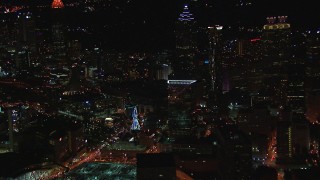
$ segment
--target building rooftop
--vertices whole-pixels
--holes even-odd
[[[140,153],[142,154],[137,154],[137,167],[140,168],[151,168],[170,167],[175,167],[175,162],[174,157],[172,154],[166,153],[149,153],[151,154],[142,153],[144,154]]]

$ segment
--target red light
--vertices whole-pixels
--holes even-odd
[[[255,38],[250,40],[251,42],[255,42],[261,40],[260,38]]]
[[[52,4],[52,8],[64,8],[64,5],[62,1],[60,0],[53,0]]]

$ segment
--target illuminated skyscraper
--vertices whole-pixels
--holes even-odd
[[[16,67],[20,70],[25,70],[29,68],[34,64],[35,64],[36,59],[35,55],[37,50],[35,28],[36,30],[34,18],[31,12],[20,12],[17,16],[17,39],[18,43],[17,52],[15,57],[16,63]]]
[[[277,130],[277,164],[284,164],[293,162],[305,164],[305,159],[301,160],[295,158],[307,153],[310,148],[310,132],[309,125],[303,116],[299,115],[298,113],[294,113],[291,109],[285,108],[280,111],[279,117],[276,128]]]
[[[53,62],[55,66],[59,66],[59,67],[63,66],[67,64],[67,50],[65,34],[65,20],[66,18],[64,13],[63,4],[61,0],[54,0],[52,4],[51,14],[52,24],[52,33],[53,53]]]
[[[176,131],[182,129],[189,129],[191,126],[191,115],[187,112],[190,112],[193,107],[192,106],[197,98],[192,95],[193,88],[196,83],[196,80],[169,80],[167,81],[168,85],[168,107],[169,115],[168,113],[169,127],[173,129],[172,130]]]
[[[267,17],[268,23],[263,26],[262,40],[262,44],[264,52],[263,60],[265,73],[265,77],[269,76],[270,78],[265,80],[267,81],[270,80],[276,84],[272,91],[274,95],[273,100],[275,104],[280,107],[288,104],[287,94],[288,95],[289,75],[289,65],[293,59],[291,55],[291,28],[290,24],[286,22],[287,16],[279,16],[277,17]],[[272,69],[271,73],[267,71],[267,67],[268,68]]]
[[[208,27],[209,41],[209,47],[210,51],[209,56],[209,61],[210,87],[209,92],[210,98],[210,102],[214,103],[209,105],[215,105],[219,104],[218,99],[218,98],[222,93],[222,86],[223,82],[222,71],[221,58],[220,47],[222,35],[222,26],[217,25],[212,27]]]
[[[59,8],[64,8],[64,5],[62,1],[60,0],[53,0],[51,7],[54,8],[61,9]]]
[[[279,16],[277,17],[267,17],[268,24],[264,25],[263,28],[262,40],[264,44],[265,54],[267,56],[272,57],[277,61],[282,63],[284,61],[288,61],[288,57],[290,52],[289,50],[290,46],[290,35],[291,33],[290,24],[286,22],[287,16]]]
[[[52,36],[54,55],[54,60],[57,64],[62,65],[66,63],[66,53],[67,55],[66,49],[65,34],[64,25],[61,23],[58,22],[52,25],[52,32],[53,36]]]
[[[183,11],[180,15],[176,23],[175,36],[176,34],[176,58],[172,61],[173,73],[173,79],[195,79],[196,68],[197,64],[195,57],[198,51],[197,42],[197,30],[196,23],[194,19],[193,15],[190,11],[188,5],[184,5]]]

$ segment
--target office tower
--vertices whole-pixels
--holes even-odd
[[[34,45],[35,41],[35,18],[31,12],[22,12],[17,15],[18,21],[18,30],[18,39],[19,41],[27,43],[29,45]]]
[[[8,106],[1,110],[1,106],[0,109],[0,139],[1,137],[0,147],[1,147],[6,151],[13,152],[16,150],[17,144],[16,132],[19,132],[19,121],[18,112],[15,107],[8,107]]]
[[[16,46],[17,52],[15,57],[16,63],[16,65],[19,70],[26,70],[35,64],[36,57],[36,51],[37,47],[36,45],[35,22],[35,18],[31,12],[22,12],[17,15],[17,43],[17,48]]]
[[[80,58],[82,45],[81,44],[79,40],[73,40],[69,42],[68,43],[68,56],[72,62],[78,62],[76,61]]]
[[[221,148],[220,153],[222,160],[221,165],[223,165],[225,169],[222,169],[225,171],[227,179],[250,179],[251,172],[252,168],[252,143],[248,135],[242,132],[237,126],[233,125],[227,125],[213,130],[221,133],[219,133],[221,140],[219,141],[218,139],[217,143]]]
[[[4,22],[1,22],[0,25],[0,47],[4,47],[10,40],[11,42],[13,38],[11,38],[9,34],[10,34],[10,32],[11,28]]]
[[[185,136],[190,134],[191,122],[191,113],[196,103],[197,98],[194,96],[193,92],[196,86],[196,80],[200,78],[199,74],[203,71],[198,71],[199,65],[199,59],[197,59],[198,50],[197,33],[198,33],[197,24],[192,14],[189,9],[189,5],[183,5],[183,10],[175,24],[176,45],[175,58],[174,57],[171,63],[172,67],[172,72],[169,77],[168,84],[168,120],[169,128],[173,130],[173,133],[179,136]]]
[[[75,65],[75,66],[72,67],[71,72],[71,76],[69,82],[69,90],[73,92],[79,92],[81,89],[81,82],[80,75],[81,67]]]
[[[175,25],[176,45],[176,51],[174,60],[172,62],[173,71],[171,79],[195,79],[197,78],[196,74],[197,62],[195,57],[198,51],[197,42],[197,26],[193,15],[190,11],[188,5],[184,5],[183,12],[179,16],[178,20],[177,20]]]
[[[218,25],[214,25],[216,26],[208,27],[209,45],[209,72],[210,76],[209,85],[209,101],[211,102],[210,106],[216,106],[221,103],[219,103],[219,97],[221,96],[222,92],[223,84],[222,67],[221,48],[222,32],[221,32],[223,27]]]
[[[26,46],[19,46],[16,48],[15,59],[15,64],[18,70],[23,71],[21,70],[26,70],[26,69],[31,67],[31,58],[30,56],[31,52],[30,52],[28,47]]]
[[[66,64],[66,51],[65,34],[64,25],[58,22],[52,25],[52,30],[53,36],[52,34],[53,50],[54,54],[53,54],[55,65],[57,65],[61,66],[65,64]]]
[[[264,45],[264,52],[265,56],[270,57],[268,58],[271,62],[276,63],[281,63],[281,64],[288,61],[288,57],[290,56],[290,45],[291,35],[290,37],[291,31],[291,26],[290,24],[286,22],[287,16],[279,16],[277,17],[268,17],[267,19],[268,23],[267,24],[263,26],[263,31],[261,40],[263,41]]]
[[[172,133],[178,135],[176,136],[181,136],[190,135],[191,133],[190,129],[193,128],[192,123],[192,113],[194,110],[201,102],[202,95],[204,86],[202,82],[198,82],[195,80],[168,80],[168,120],[169,128],[172,129]],[[206,106],[204,102],[203,106]]]
[[[299,158],[302,157],[308,153],[310,149],[310,128],[308,122],[303,118],[299,119],[294,119],[293,122],[292,126],[293,132],[293,152],[295,156]],[[297,161],[302,161],[300,160],[305,161],[305,159],[298,159]]]
[[[261,66],[261,70],[263,71],[263,75],[261,81],[268,82],[269,85],[264,84],[264,88],[269,90],[273,95],[271,95],[274,104],[279,107],[283,107],[288,105],[288,86],[290,85],[292,78],[289,78],[289,68],[293,61],[291,49],[291,28],[290,24],[286,22],[287,16],[280,16],[276,17],[268,17],[267,19],[268,23],[263,26],[263,30],[261,40],[262,42],[263,54]]]
[[[314,90],[307,93],[306,98],[306,104],[307,108],[306,113],[306,117],[311,123],[315,123],[320,121],[320,90],[318,89],[316,90]]]
[[[14,149],[14,140],[13,131],[14,115],[13,110],[12,108],[8,108],[8,116],[9,132],[9,142],[10,146],[9,144],[10,151],[13,151]]]
[[[310,147],[310,131],[309,126],[304,116],[294,112],[292,109],[286,107],[286,108],[281,109],[279,117],[276,128],[277,135],[276,138],[277,147],[276,162],[278,164],[285,164],[294,162],[299,163],[305,164],[305,159],[300,159],[301,155],[306,155]]]
[[[99,77],[103,76],[105,72],[106,63],[104,57],[104,53],[102,49],[100,48],[95,47],[93,50],[92,55],[92,62],[90,63],[96,64],[96,66],[98,74]]]
[[[51,26],[52,34],[53,54],[53,64],[58,67],[61,67],[67,64],[67,54],[66,37],[65,30],[66,32],[65,25],[65,18],[63,6],[64,8],[64,6],[61,0],[54,0],[52,3],[51,15],[52,23],[52,28]]]
[[[305,69],[306,73],[305,78],[306,102],[306,106],[307,110],[306,116],[309,121],[313,123],[318,122],[320,121],[320,90],[319,92],[320,86],[320,35],[320,31],[316,31],[307,35],[306,40],[306,46],[307,50],[306,55]]]
[[[305,69],[304,62],[298,59],[291,59],[290,63],[287,66],[287,74],[288,79],[287,86],[287,95],[286,100],[287,98],[287,104],[291,107],[294,112],[302,114],[305,114],[306,109],[305,106]]]
[[[292,129],[291,122],[288,120],[284,121],[279,121],[277,124],[277,155],[276,162],[279,164],[290,162],[290,161],[293,156],[293,148]]]
[[[305,75],[304,64],[303,60],[295,57],[292,51],[292,40],[290,24],[286,22],[287,16],[280,16],[276,17],[267,17],[268,24],[263,26],[263,30],[262,39],[264,46],[264,55],[265,64],[269,63],[268,67],[272,66],[273,70],[273,74],[270,75],[278,78],[278,85],[276,88],[276,95],[274,98],[277,105],[283,106],[290,105],[293,111],[303,114],[305,110],[304,105],[305,97],[304,87]]]

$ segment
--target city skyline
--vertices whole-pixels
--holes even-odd
[[[208,16],[201,15],[201,18],[206,18],[209,23],[211,18],[221,21],[222,18],[222,24],[229,23],[234,23],[238,20],[245,20],[241,18],[248,18],[255,22],[262,23],[266,22],[262,19],[255,19],[258,18],[272,16],[286,15],[292,18],[292,22],[297,21],[299,25],[310,25],[312,26],[319,22],[316,17],[316,4],[311,0],[300,2],[284,0],[280,1],[272,0],[266,1],[244,0],[223,1],[221,0],[202,0],[204,1],[193,0],[157,1],[153,2],[141,0],[142,1],[133,1],[132,0],[126,1],[109,1],[104,3],[121,7],[125,9],[119,9],[113,13],[127,13],[133,15],[141,13],[145,13],[151,17],[172,15],[176,17],[184,4],[197,4],[197,6],[202,6],[209,9]],[[7,4],[12,5],[17,4],[28,5],[31,7],[39,5],[37,4],[51,5],[52,1],[47,0],[39,2],[38,1],[19,0],[15,1],[2,1],[2,4],[6,5]],[[65,5],[71,4],[76,7],[93,6],[98,5],[99,2],[91,1],[87,1],[88,5],[81,1],[64,0]],[[167,12],[165,13],[153,13],[151,12]],[[166,20],[170,21],[173,20],[169,18]],[[237,18],[234,18],[236,13]],[[197,15],[200,12],[196,12]]]
[[[0,179],[67,179],[74,178],[107,179],[123,178],[140,180],[157,179],[249,180],[268,179],[288,180],[297,179],[319,179],[320,150],[320,22],[316,15],[316,5],[312,2],[305,2],[242,0],[168,0],[164,1],[136,0],[58,0],[32,1],[28,0],[10,1],[1,1],[0,8],[0,164]]]
[[[209,0],[203,1],[190,1],[178,0],[176,1],[158,1],[154,2],[148,1],[111,1],[105,2],[107,6],[101,6],[98,2],[92,1],[92,3],[82,4],[77,1],[76,5],[73,1],[63,1],[66,5],[63,20],[67,25],[80,27],[85,26],[91,29],[92,36],[87,38],[92,38],[99,39],[101,44],[105,44],[112,48],[121,49],[132,48],[136,50],[138,48],[142,50],[145,49],[157,50],[157,48],[173,50],[175,42],[172,40],[174,36],[174,24],[183,8],[184,4],[189,4],[190,7],[199,26],[205,27],[214,25],[231,26],[231,33],[235,34],[240,26],[253,27],[261,28],[267,22],[266,18],[270,16],[288,16],[287,22],[291,24],[291,29],[318,31],[320,22],[316,16],[316,6],[310,2],[301,3],[285,1],[243,1],[244,5],[240,6],[236,1],[213,1]],[[42,21],[55,20],[48,15],[50,10],[46,13],[42,11],[43,14]],[[43,1],[44,4],[51,8],[51,1]],[[88,7],[92,7],[93,11],[86,12]],[[21,3],[29,4],[28,1],[21,1]],[[130,41],[126,42],[127,38]]]

